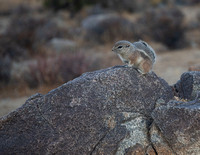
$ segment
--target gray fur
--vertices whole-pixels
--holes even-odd
[[[156,59],[156,55],[155,52],[152,47],[145,42],[141,40],[137,42],[135,42],[132,44],[140,50],[143,50],[144,52],[145,53],[150,57],[153,63],[155,63]]]

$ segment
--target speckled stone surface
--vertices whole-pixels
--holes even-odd
[[[108,154],[121,154],[139,152],[137,151],[147,152],[148,148],[151,144],[149,134],[149,129],[152,122],[151,113],[155,109],[156,101],[161,100],[166,103],[173,98],[173,92],[170,86],[164,80],[160,78],[153,72],[146,75],[142,75],[132,68],[121,66],[117,66],[85,74],[51,91],[45,95],[37,94],[29,98],[23,106],[8,115],[1,118],[0,123],[0,154]]]

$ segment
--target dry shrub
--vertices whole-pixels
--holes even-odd
[[[72,12],[72,13],[77,12],[85,6],[89,5],[96,4],[100,5],[102,7],[111,9],[117,11],[127,11],[131,12],[138,11],[142,11],[145,9],[151,7],[149,6],[155,3],[154,1],[156,0],[145,1],[147,0],[109,0],[73,0],[75,1],[69,0],[43,0],[44,2],[44,6],[45,6],[52,9],[56,11],[62,9],[67,9]],[[157,2],[158,4],[161,0],[158,2]]]
[[[105,7],[119,12],[124,11],[133,12],[142,11],[146,9],[151,7],[152,6],[152,2],[151,1],[153,0],[148,1],[144,0],[122,0],[124,1],[120,0],[99,0],[99,3],[103,6]]]
[[[32,45],[34,41],[34,33],[38,26],[42,24],[42,20],[39,20],[32,17],[24,16],[16,16],[11,20],[11,24],[10,25],[7,29],[6,36],[12,39],[12,43],[13,42],[24,48],[32,48]]]
[[[0,85],[8,84],[10,81],[11,77],[11,71],[12,61],[19,61],[25,58],[27,58],[27,51],[19,46],[19,45],[14,42],[9,38],[5,37],[6,38],[0,38]]]
[[[10,61],[9,57],[4,57],[6,58],[0,58],[0,84],[2,85],[3,83],[3,85],[8,83],[10,79],[10,75],[11,65],[11,59]]]
[[[62,37],[65,35],[65,31],[62,29],[58,28],[56,24],[47,18],[39,18],[33,17],[29,15],[23,14],[21,12],[16,14],[11,18],[11,22],[6,31],[4,35],[0,36],[0,46],[0,57],[2,57],[2,54],[10,56],[12,60],[14,57],[14,60],[18,59],[18,57],[26,59],[28,55],[29,56],[33,54],[39,54],[38,52],[41,45],[44,44],[50,40],[55,37]]]
[[[49,19],[45,18],[39,19],[34,17],[28,16],[22,15],[24,16],[15,16],[12,20],[10,26],[9,26],[5,35],[13,42],[17,44],[23,48],[29,49],[30,52],[38,48],[35,46],[37,46],[50,40],[55,37],[61,37],[65,34],[64,30],[59,29],[56,25],[56,24],[50,21]],[[13,27],[14,24],[14,29]]]
[[[83,6],[91,4],[93,4],[99,1],[100,0],[43,0],[43,2],[44,6],[52,9],[56,11],[62,9],[67,9],[72,12],[76,12],[80,10]]]
[[[194,65],[193,65],[188,68],[188,71],[200,71],[200,65],[198,64]]]
[[[23,48],[11,39],[10,37],[6,36],[4,37],[0,37],[0,58],[2,58],[3,59],[7,57],[12,60],[19,61],[24,58],[27,58],[27,50]]]
[[[58,56],[43,57],[39,57],[37,61],[36,65],[30,65],[30,74],[29,78],[26,78],[26,81],[31,88],[36,87],[39,85],[43,84],[47,84],[49,85],[53,84],[66,82],[75,78],[79,76],[83,73],[87,71],[89,71],[89,66],[91,65],[91,61],[88,61],[85,55],[81,52],[76,52],[78,53],[74,53],[62,54]]]
[[[195,5],[200,3],[200,1],[198,0],[173,0],[174,3],[182,5]]]
[[[128,20],[115,14],[104,14],[100,15],[94,15],[90,16],[84,20],[82,24],[85,31],[84,37],[86,41],[89,41],[93,43],[98,43],[103,44],[115,41],[122,39],[128,39],[126,40],[134,39],[135,35],[134,28],[134,24]]]
[[[183,23],[184,16],[182,12],[177,8],[173,7],[163,7],[161,8],[148,10],[139,21],[140,24],[143,25],[143,33],[144,33],[150,36],[155,40],[161,42],[166,45],[170,48],[172,49],[177,48],[181,48],[185,46],[185,38],[184,33],[185,29]]]
[[[30,50],[29,49],[31,48],[34,41],[34,31],[40,22],[35,20],[35,19],[27,17],[22,18],[18,17],[19,18],[15,17],[11,20],[11,22],[5,33],[5,34],[0,36],[0,83],[9,83],[11,68],[12,61],[20,61],[26,59],[30,54]]]
[[[109,20],[102,21],[102,23],[100,23],[100,26],[104,31],[100,37],[100,41],[104,43],[112,42],[117,40],[124,39],[133,39],[135,37],[134,34],[134,24],[129,21],[121,17],[115,17],[117,18],[112,18]]]

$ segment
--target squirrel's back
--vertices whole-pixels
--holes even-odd
[[[154,64],[156,60],[156,56],[155,52],[152,47],[145,42],[141,40],[137,42],[134,42],[133,45],[134,45],[139,49],[144,51],[144,53],[146,53],[151,59]]]

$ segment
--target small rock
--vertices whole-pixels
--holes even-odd
[[[49,46],[47,47],[54,51],[59,53],[66,52],[71,52],[75,51],[75,50],[77,47],[77,45],[74,41],[66,39],[58,38],[54,38],[50,40],[48,44]]]
[[[19,62],[13,62],[11,67],[10,76],[10,81],[11,83],[28,84],[29,87],[31,88],[35,88],[37,87],[39,83],[38,83],[37,79],[35,79],[34,75],[37,75],[37,72],[40,72],[35,70],[34,71],[33,73],[33,67],[37,65],[37,60],[32,59],[34,60],[30,60]]]
[[[196,71],[192,71],[190,72],[186,72],[182,74],[180,79],[174,86],[176,92],[180,98],[191,100],[195,100],[197,96],[200,92],[200,72]]]
[[[0,17],[1,22],[0,23],[0,35],[5,35],[6,33],[7,27],[8,27],[10,23],[10,19],[6,18]]]

